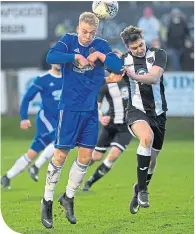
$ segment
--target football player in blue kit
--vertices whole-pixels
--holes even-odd
[[[41,216],[42,224],[47,228],[52,228],[53,224],[52,211],[53,198],[55,187],[59,179],[62,168],[70,150],[78,145],[78,155],[70,170],[69,175],[68,183],[66,187],[66,191],[60,196],[59,201],[66,212],[66,217],[71,224],[76,224],[76,218],[74,215],[74,197],[79,186],[83,180],[92,157],[92,153],[97,141],[98,131],[98,117],[97,98],[99,90],[104,80],[105,75],[104,71],[105,67],[118,74],[122,68],[122,62],[120,58],[112,52],[111,48],[105,40],[95,36],[98,29],[99,20],[93,13],[85,12],[79,16],[79,24],[77,27],[77,34],[65,34],[48,53],[47,58],[47,63],[56,63],[61,64],[62,68],[63,84],[62,93],[59,108],[59,112],[58,125],[56,133],[54,156],[48,167],[44,196],[41,202]]]
[[[53,156],[54,148],[55,131],[57,124],[58,110],[58,106],[60,98],[62,87],[62,79],[61,68],[59,64],[54,64],[56,65],[51,65],[51,69],[45,74],[34,79],[32,84],[26,92],[21,103],[20,108],[20,115],[21,119],[20,126],[22,129],[26,130],[31,127],[31,123],[28,117],[28,109],[30,101],[39,93],[40,93],[42,101],[41,107],[39,111],[36,116],[36,134],[30,147],[27,152],[17,159],[15,163],[10,170],[7,171],[5,175],[1,177],[1,183],[3,187],[8,188],[10,187],[10,180],[24,170],[31,162],[37,155],[40,152],[45,149],[38,159],[36,165],[34,169],[36,169]]]

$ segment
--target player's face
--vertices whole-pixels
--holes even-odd
[[[144,57],[146,52],[146,45],[144,40],[143,39],[139,39],[135,41],[128,44],[127,48],[134,56],[139,57]]]
[[[52,65],[55,70],[59,72],[60,70],[61,72],[61,68],[60,64],[54,64]]]
[[[89,45],[93,40],[96,34],[97,30],[97,26],[91,25],[87,23],[83,22],[80,22],[79,27],[78,25],[77,30],[79,41],[82,45]]]

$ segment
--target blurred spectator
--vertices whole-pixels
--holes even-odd
[[[150,44],[151,47],[158,48],[158,49],[161,48],[161,44],[159,39],[157,38],[155,39],[153,39]]]
[[[185,46],[183,51],[181,55],[181,67],[183,71],[194,71],[194,45],[192,40],[190,39],[186,39],[185,42]]]
[[[49,50],[49,48],[48,50],[44,53],[41,64],[41,70],[47,71],[48,70],[51,68],[51,64],[50,66],[46,61],[47,52],[48,54]],[[49,47],[50,49],[56,42],[57,41],[52,41],[49,43]]]
[[[143,29],[144,33],[144,37],[147,45],[150,46],[152,40],[153,40],[159,37],[160,26],[159,23],[158,19],[153,15],[153,11],[152,8],[148,7],[146,7],[143,12],[144,16],[140,18],[140,20],[138,22],[138,27]]]
[[[182,13],[178,8],[174,8],[171,12],[171,16],[170,21],[168,26],[167,37],[167,45],[169,49],[169,52],[171,56],[172,69],[175,70],[181,70],[181,65],[180,63],[181,59],[181,55],[183,52],[184,48],[184,44],[185,38],[189,35],[189,31],[187,27],[187,25],[182,15]]]

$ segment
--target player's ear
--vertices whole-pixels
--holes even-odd
[[[79,28],[79,26],[76,27],[76,31],[78,34]]]
[[[126,43],[125,46],[126,48],[129,52],[129,47]]]

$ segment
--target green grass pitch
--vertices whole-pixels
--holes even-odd
[[[92,187],[90,192],[83,192],[79,190],[75,199],[75,214],[77,218],[77,224],[73,225],[69,224],[58,204],[57,200],[60,194],[64,191],[67,181],[69,168],[76,156],[76,150],[72,150],[65,165],[55,192],[55,199],[53,207],[54,221],[54,228],[50,230],[45,229],[40,222],[40,201],[43,195],[47,165],[44,166],[40,172],[40,181],[37,183],[31,180],[26,170],[11,181],[11,190],[6,190],[2,189],[1,194],[2,201],[1,206],[2,215],[8,226],[16,232],[30,234],[48,233],[57,234],[65,233],[92,234],[126,234],[162,234],[182,234],[184,233],[189,234],[193,233],[193,119],[168,119],[166,142],[159,158],[156,172],[149,187],[150,208],[146,209],[140,209],[139,213],[135,215],[130,214],[129,209],[129,201],[132,195],[132,185],[135,181],[136,177],[136,148],[138,143],[135,139],[109,173]],[[2,118],[2,143],[1,174],[11,167],[17,158],[26,151],[31,142],[31,138],[33,133],[33,129],[27,133],[23,133],[17,127],[18,123],[18,119],[6,118]],[[86,180],[100,163],[97,163],[89,168],[85,180]]]

